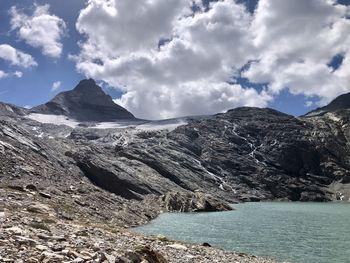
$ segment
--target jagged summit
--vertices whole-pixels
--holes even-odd
[[[305,116],[309,117],[312,116],[322,115],[328,112],[333,112],[339,110],[350,109],[350,93],[346,93],[339,96],[332,101],[327,105],[323,107],[318,108],[306,114]]]
[[[101,87],[97,85],[93,79],[86,79],[81,81],[73,90],[60,93],[47,103],[33,108],[30,113],[35,113],[59,115],[63,115],[78,121],[95,121],[100,122],[131,119],[129,120],[134,120],[135,118],[132,114],[122,107],[116,104],[109,95],[105,94]]]

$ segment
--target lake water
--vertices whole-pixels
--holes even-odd
[[[162,234],[172,239],[200,243],[207,242],[216,247],[237,251],[294,263],[350,263],[350,204],[344,203],[293,203],[263,202],[261,203],[250,203],[234,205],[235,211],[218,213],[169,213],[163,214],[149,224],[141,227],[135,228],[134,231],[152,235]]]

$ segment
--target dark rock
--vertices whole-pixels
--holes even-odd
[[[209,195],[202,193],[198,192],[194,193],[186,192],[171,192],[161,197],[163,204],[167,211],[174,212],[210,212],[223,211],[227,211],[234,210],[228,204]]]
[[[39,195],[47,199],[51,199],[51,195],[47,193],[43,192],[39,192]]]
[[[7,187],[14,190],[22,192],[23,192],[26,190],[22,187],[24,186],[14,185],[8,185]]]
[[[33,191],[37,191],[37,187],[35,185],[31,184],[27,185],[25,187],[26,190]]]
[[[39,233],[38,235],[37,233],[37,237],[44,240],[48,240],[61,241],[66,241],[66,238],[63,236],[52,236]]]
[[[202,246],[206,247],[210,247],[212,246],[208,243],[204,242],[202,245]]]

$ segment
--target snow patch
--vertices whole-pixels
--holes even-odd
[[[341,118],[337,117],[336,115],[332,113],[328,113],[327,116],[328,118],[336,122],[337,122],[341,121]]]
[[[165,130],[172,131],[176,129],[177,127],[188,124],[184,121],[177,121],[175,122],[170,122],[166,123],[158,122],[152,122],[140,125],[136,127],[136,129],[141,130],[150,131]]]
[[[130,124],[123,122],[124,123],[114,122],[99,122],[101,123],[97,123],[96,126],[91,127],[93,128],[98,129],[119,129],[135,127],[135,124],[129,123]]]
[[[136,128],[137,130],[148,131],[166,130],[171,131],[182,125],[186,125],[188,123],[184,120],[172,119],[173,120],[152,121],[144,123],[137,122],[133,121],[128,122],[122,121],[124,122],[105,122],[97,123],[96,126],[95,126],[91,128],[102,129],[110,129],[114,128],[117,129],[132,128]]]
[[[44,114],[32,113],[27,116],[27,118],[34,120],[38,122],[47,124],[64,125],[74,128],[76,128],[79,124],[80,123],[72,119],[67,118],[66,116],[60,115],[52,115]]]
[[[326,112],[327,111],[321,110],[317,111],[311,112],[305,115],[306,117],[310,117],[317,116]]]
[[[169,119],[171,120],[151,121],[146,122],[144,121],[124,121],[126,120],[110,122],[85,123],[84,127],[88,128],[101,129],[117,129],[134,128],[138,130],[146,131],[150,131],[165,130],[171,131],[182,125],[189,124],[185,119]],[[78,127],[81,123],[75,120],[62,115],[53,115],[33,113],[28,115],[27,114],[27,118],[34,120],[41,123],[59,125],[65,125],[74,128]]]
[[[7,105],[5,106],[8,111],[14,113],[13,109],[11,109],[13,108],[8,105]]]

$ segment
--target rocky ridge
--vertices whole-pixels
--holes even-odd
[[[35,107],[30,110],[31,113],[62,115],[80,121],[90,122],[97,121],[133,120],[137,119],[132,114],[122,107],[114,103],[111,97],[104,92],[91,78],[87,80],[82,80],[73,90],[61,93],[45,104]]]
[[[306,114],[305,113],[305,117],[319,116],[329,112],[332,112],[341,110],[345,110],[350,108],[350,93],[346,93],[339,96],[332,101],[327,105],[323,107],[318,108]]]

